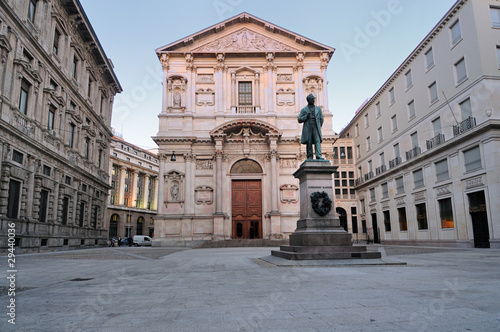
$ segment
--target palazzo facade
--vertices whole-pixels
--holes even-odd
[[[164,72],[162,109],[159,115],[159,130],[154,140],[159,147],[159,186],[158,213],[155,219],[155,245],[180,244],[195,241],[254,238],[269,239],[284,239],[295,230],[299,214],[298,180],[292,175],[306,158],[304,145],[299,144],[302,127],[297,120],[300,109],[307,105],[306,96],[311,93],[316,96],[316,105],[321,107],[324,115],[323,134],[323,156],[331,160],[334,135],[328,103],[326,70],[334,49],[260,19],[247,13],[243,13],[234,17],[156,50]]]
[[[9,225],[15,223],[15,245],[23,251],[58,250],[87,247],[106,244],[106,226],[104,221],[109,185],[109,144],[112,133],[110,125],[114,95],[122,90],[114,73],[112,64],[105,54],[78,0],[7,0],[0,3],[0,249],[7,249]]]
[[[500,248],[500,167],[500,4],[494,0],[459,0],[453,6],[378,91],[360,110],[340,135],[353,141],[356,172],[356,191],[359,201],[359,214],[362,224],[368,224],[369,233],[376,242],[394,244],[496,248]]]

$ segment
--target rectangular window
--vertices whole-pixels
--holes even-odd
[[[418,133],[416,132],[410,135],[412,144],[413,149],[414,148],[419,146],[418,143]]]
[[[357,158],[360,158],[361,154],[360,149],[360,145],[357,145],[356,148],[356,154]]]
[[[29,0],[28,14],[28,18],[33,24],[35,20],[36,9],[36,6],[37,0]]]
[[[398,215],[399,221],[400,231],[407,231],[407,224],[406,211],[405,207],[402,207],[397,209],[398,211]]]
[[[423,187],[424,185],[423,173],[422,169],[418,170],[413,172],[414,182],[414,187],[416,188]]]
[[[354,179],[354,172],[353,171],[349,171],[348,173],[348,177],[351,179]]]
[[[417,223],[418,230],[427,230],[428,228],[427,217],[426,212],[426,208],[425,203],[421,203],[416,205]]]
[[[128,198],[124,198],[124,206],[128,206]],[[130,217],[129,215],[128,217]],[[130,221],[129,219],[128,221]]]
[[[369,135],[366,139],[366,145],[367,151],[371,150],[370,137]]]
[[[84,221],[85,207],[85,203],[83,202],[80,203],[79,220],[79,226],[82,227],[83,227]]]
[[[461,23],[457,20],[450,28],[451,34],[452,45],[456,45],[462,38],[460,24]]]
[[[90,139],[88,138],[85,139],[84,153],[84,157],[88,159],[89,157],[90,143]]]
[[[394,87],[392,87],[389,91],[389,103],[392,105],[395,101],[395,96]]]
[[[340,155],[340,159],[346,159],[345,147],[340,147],[339,149]]]
[[[240,106],[252,106],[252,83],[250,82],[238,82],[238,102]]]
[[[74,142],[75,128],[76,128],[75,124],[71,123],[70,122],[69,131],[69,139],[68,144],[70,148],[73,148],[74,146]]]
[[[365,114],[364,118],[365,124],[365,128],[369,127],[369,121],[368,114]]]
[[[434,136],[440,135],[442,130],[441,123],[439,116],[438,118],[432,121],[433,130],[434,132]]]
[[[397,116],[395,115],[391,118],[392,130],[393,132],[397,130]]]
[[[57,28],[56,30],[55,28],[53,44],[53,53],[57,55],[58,55],[59,47],[59,42],[61,35]]]
[[[43,174],[47,176],[50,176],[51,174],[51,167],[47,166],[48,165],[43,165]]]
[[[412,79],[412,73],[410,69],[405,75],[406,79],[406,89],[408,89],[413,86]]]
[[[371,160],[369,160],[368,163],[368,168],[370,173],[373,172],[373,168],[372,164],[373,165]]]
[[[384,154],[383,152],[379,154],[380,160],[380,164],[381,166],[385,166],[385,152]]]
[[[333,147],[333,159],[339,159],[338,151],[338,147]]]
[[[29,97],[29,93],[31,85],[29,82],[24,79],[22,79],[21,84],[20,96],[19,103],[19,109],[22,114],[27,115],[28,103]]]
[[[496,47],[497,55],[497,60],[499,68],[500,68],[500,46],[498,46]]]
[[[431,69],[434,65],[434,61],[433,52],[432,48],[425,53],[426,67],[427,70]]]
[[[24,154],[16,150],[13,150],[12,156],[12,160],[20,164],[24,163],[23,162]]]
[[[77,79],[77,72],[78,64],[78,60],[76,56],[73,57],[72,68],[72,77],[75,79]]]
[[[376,105],[376,117],[379,117],[381,114],[380,102],[377,102]]]
[[[114,205],[115,203],[115,196],[111,196],[110,204]]]
[[[475,147],[464,152],[465,166],[467,172],[482,168],[481,167],[481,159],[479,147]]]
[[[500,28],[500,8],[494,7],[490,7],[490,11],[492,23],[492,26],[495,28]]]
[[[449,179],[448,163],[446,158],[443,160],[435,163],[436,173],[437,181],[441,181]]]
[[[7,216],[8,218],[17,219],[19,214],[20,195],[21,187],[21,182],[16,180],[10,179],[9,184],[9,189],[7,205]]]
[[[393,146],[394,150],[395,158],[401,157],[400,156],[400,152],[399,143],[397,143]]]
[[[95,229],[97,229],[97,220],[99,213],[99,208],[98,206],[94,206],[92,217],[92,227]]]
[[[355,137],[358,137],[359,135],[359,127],[357,123],[355,126]],[[497,53],[498,53],[500,54],[498,50],[500,49],[497,47]]]
[[[373,202],[375,201],[375,190],[376,189],[372,188],[370,190],[370,201]]]
[[[352,232],[353,234],[357,234],[358,232],[358,227],[357,216],[353,216],[351,217],[352,223]]]
[[[458,84],[462,83],[467,77],[465,59],[463,58],[456,63],[455,64],[455,71],[457,83]]]
[[[363,220],[361,221],[362,225],[362,231],[365,235],[367,233],[366,220]]]
[[[86,184],[82,184],[81,186],[81,190],[84,192],[87,192],[87,185]]]
[[[391,211],[383,211],[384,221],[385,232],[391,232],[390,212]]]
[[[351,159],[353,158],[352,153],[352,147],[348,147],[346,148],[347,152],[347,159]]]
[[[387,183],[383,183],[382,185],[381,183],[382,194],[382,198],[387,198],[389,197],[388,192],[388,185]]]
[[[378,137],[378,141],[379,143],[383,140],[382,127],[379,127],[377,130]]]
[[[65,182],[67,185],[71,185],[71,177],[69,176],[65,176]]]
[[[436,82],[434,82],[428,87],[429,93],[430,102],[431,104],[437,101],[438,99],[438,93],[437,86]]]
[[[460,103],[459,104],[461,112],[462,120],[463,121],[469,118],[470,117],[472,117],[472,112],[471,103],[469,98],[466,99],[466,100]]]
[[[447,198],[442,200],[438,200],[439,206],[440,216],[443,230],[445,228],[454,228],[453,212],[452,207],[452,203],[451,198]]]
[[[53,131],[54,130],[55,116],[56,112],[56,108],[52,105],[49,106],[49,110],[48,119],[47,128],[49,131]]]
[[[360,201],[361,210],[361,214],[365,214],[366,212],[365,205],[365,201],[366,200],[362,199]]]
[[[92,83],[93,82],[91,78],[90,77],[89,75],[88,81],[88,85],[87,89],[88,87],[87,94],[88,98],[90,98],[91,97]],[[89,124],[88,120],[87,123],[88,124]]]
[[[62,211],[62,215],[61,224],[63,225],[67,225],[69,208],[69,197],[65,196],[66,197],[63,197]]]
[[[127,192],[128,192],[128,185],[126,182],[124,186],[124,191]]]
[[[103,150],[101,149],[99,149],[98,154],[98,167],[101,168],[102,164],[102,160]]]
[[[410,120],[414,118],[415,116],[415,107],[414,100],[411,101],[411,102],[407,104],[408,110],[408,115]]]
[[[42,189],[40,192],[40,199],[39,214],[38,218],[39,222],[46,222],[47,211],[48,205],[48,201],[49,191]]]
[[[396,192],[397,194],[401,194],[404,193],[404,181],[402,176],[397,178],[396,179]]]

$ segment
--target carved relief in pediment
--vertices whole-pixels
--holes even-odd
[[[193,50],[193,52],[212,52],[223,51],[227,52],[230,51],[237,52],[260,51],[262,52],[267,51],[299,51],[283,43],[260,34],[245,28],[240,30],[202,46]]]

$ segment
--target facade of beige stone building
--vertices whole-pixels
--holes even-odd
[[[283,239],[294,231],[299,214],[298,180],[292,176],[305,158],[305,146],[300,144],[302,125],[296,121],[301,108],[307,105],[306,96],[311,93],[316,96],[316,104],[322,108],[324,116],[323,133],[323,155],[331,160],[333,138],[332,115],[328,106],[326,70],[334,49],[272,24],[247,13],[243,13],[234,17],[156,50],[164,70],[162,110],[159,115],[159,131],[154,139],[159,147],[159,187],[158,214],[155,220],[155,245],[181,244],[190,241],[256,238],[265,239]],[[177,157],[172,161],[172,152]]]
[[[0,248],[7,248],[9,224],[15,223],[15,243],[22,251],[55,250],[86,247],[106,244],[106,232],[104,220],[109,184],[109,144],[112,133],[110,126],[114,95],[122,91],[110,61],[106,56],[78,0],[68,1],[7,0],[0,2],[0,221]]]
[[[109,199],[105,218],[108,231],[108,239],[115,236],[126,237],[137,235],[154,236],[154,219],[157,209],[158,185],[158,160],[157,155],[134,145],[114,135],[111,140],[110,163],[110,186]]]
[[[486,0],[459,0],[425,38],[370,100],[365,104],[339,136],[352,138],[357,172],[356,190],[360,203],[359,208],[361,221],[366,222],[377,242],[392,244],[440,245],[472,247],[500,247],[500,206],[498,202],[500,194],[500,126],[500,5],[498,1]]]

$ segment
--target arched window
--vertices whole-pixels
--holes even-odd
[[[261,167],[258,163],[254,161],[249,159],[244,159],[246,160],[241,160],[237,162],[233,165],[231,169],[231,173],[261,173],[263,172]]]

